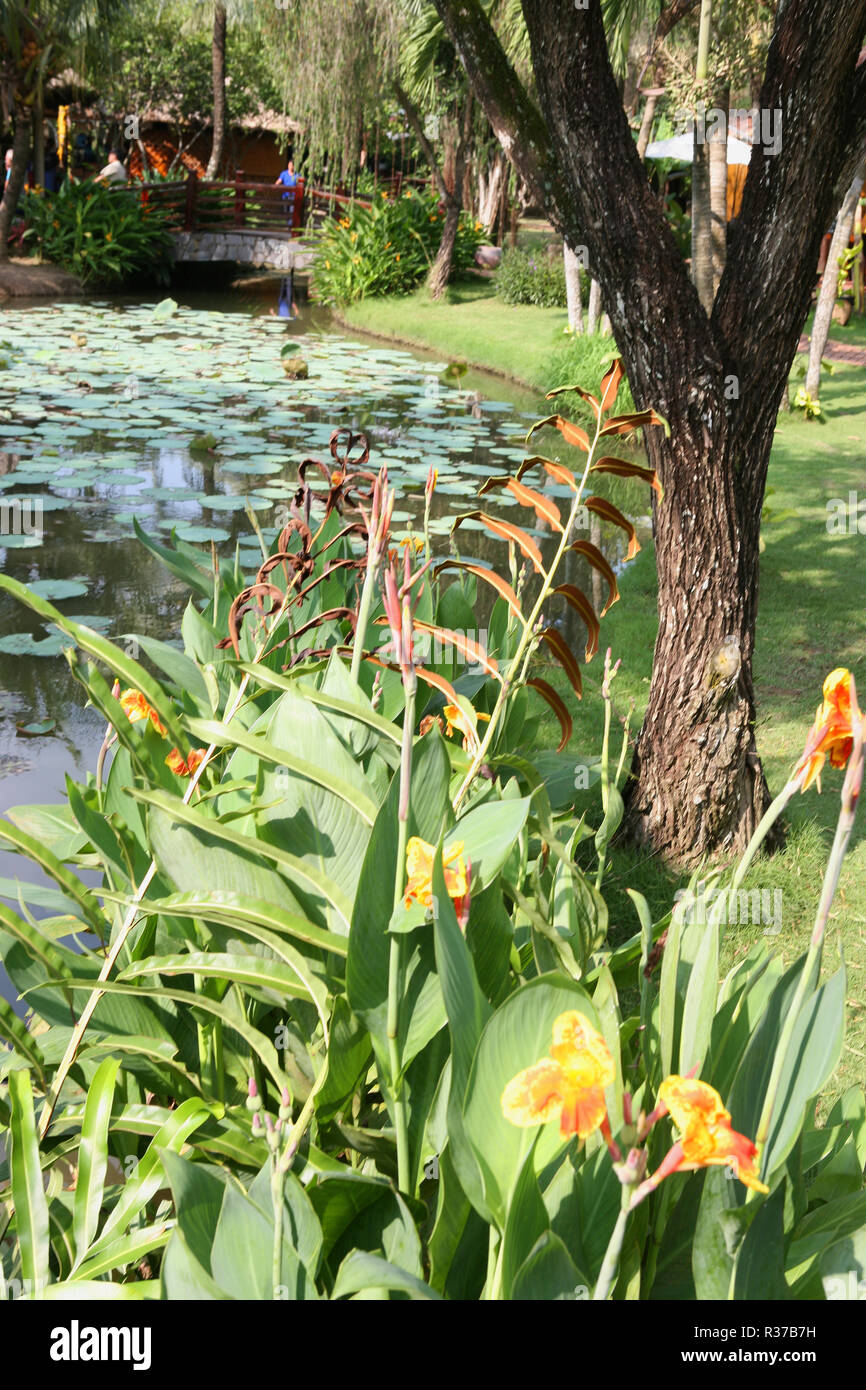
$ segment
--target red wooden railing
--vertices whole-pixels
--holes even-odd
[[[371,201],[354,197],[348,189],[327,190],[313,186],[307,187],[301,178],[295,186],[292,199],[286,198],[285,186],[249,180],[241,169],[231,181],[205,181],[191,170],[185,179],[171,182],[135,182],[132,186],[146,204],[161,209],[174,231],[202,231],[259,230],[271,236],[292,237],[311,234],[328,216],[339,216],[350,205],[372,207]],[[383,185],[382,191],[393,192],[400,186]],[[128,191],[128,186],[116,186],[117,193]]]

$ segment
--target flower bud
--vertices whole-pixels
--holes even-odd
[[[260,1111],[263,1107],[263,1102],[258,1093],[258,1089],[255,1080],[249,1077],[248,1084],[248,1096],[246,1102],[246,1106],[248,1110],[253,1112]]]

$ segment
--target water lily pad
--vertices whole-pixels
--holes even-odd
[[[53,579],[47,578],[34,581],[28,584],[29,591],[39,596],[54,602],[70,598],[84,596],[88,591],[88,583],[75,579]]]
[[[176,527],[177,535],[184,540],[191,542],[213,542],[218,543],[229,540],[230,532],[221,528],[202,525],[184,524]]]
[[[26,737],[34,737],[47,735],[55,730],[57,726],[56,720],[52,718],[51,718],[26,724],[16,723],[16,728],[19,734]]]
[[[64,647],[70,645],[69,638],[54,635],[41,639],[35,638],[32,634],[23,632],[16,632],[0,637],[0,652],[8,655],[19,656],[55,656],[60,654]]]

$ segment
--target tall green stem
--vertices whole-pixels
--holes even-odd
[[[399,1042],[399,1013],[403,983],[402,938],[401,934],[392,934],[390,944],[387,1019],[387,1035],[397,1149],[398,1187],[408,1193],[410,1178],[407,1116],[403,1088]],[[398,813],[398,839],[393,904],[396,911],[402,899],[404,889],[406,850],[407,845],[416,693],[417,686],[414,671],[411,676],[404,674],[406,697],[401,751],[400,794]]]
[[[592,1301],[607,1301],[616,1281],[621,1253],[628,1220],[631,1188],[623,1185],[621,1201],[621,1209],[604,1257],[594,1292]]]

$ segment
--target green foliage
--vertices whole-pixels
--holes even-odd
[[[554,257],[541,250],[526,251],[516,247],[505,250],[495,278],[496,293],[508,304],[530,304],[543,308],[566,307],[567,301],[563,258],[561,252]]]
[[[436,195],[411,191],[394,200],[381,193],[369,209],[353,203],[342,218],[329,223],[317,253],[314,280],[316,297],[325,304],[344,305],[370,296],[410,293],[427,274],[435,258],[441,238],[444,218]],[[453,275],[472,265],[477,247],[484,242],[483,228],[463,212],[460,221],[452,263]]]
[[[562,544],[546,566],[528,529],[509,521],[513,551],[539,572],[540,593],[455,559],[398,592],[403,566],[387,558],[389,493],[367,473],[328,474],[326,490],[300,478],[301,503],[250,587],[237,562],[217,565],[190,544],[139,538],[193,593],[182,626],[184,650],[141,636],[142,663],[5,575],[0,589],[63,630],[72,675],[106,722],[106,759],[55,808],[17,807],[0,824],[0,845],[39,865],[54,893],[22,881],[15,909],[0,905],[0,952],[29,1018],[0,1009],[0,1186],[9,1219],[0,1240],[2,1276],[50,1297],[241,1299],[501,1299],[830,1297],[866,1259],[866,1096],[853,1086],[816,1129],[815,1103],[837,1064],[844,1040],[845,971],[834,965],[822,980],[819,948],[784,970],[766,935],[719,981],[723,922],[698,884],[657,917],[636,891],[631,932],[608,937],[607,852],[625,810],[619,789],[629,737],[611,747],[609,702],[600,756],[571,749],[572,712],[544,675],[555,658],[578,693],[581,670],[550,619],[561,600],[585,615],[588,659],[598,641],[598,618],[559,573],[604,438],[663,423],[651,414],[610,416],[620,379],[616,364],[603,377],[589,439],[560,415],[554,425],[586,458],[582,474],[535,455],[506,486],[531,520],[542,515]],[[547,1057],[563,1014],[594,1030],[611,1063],[602,1098],[610,1136],[595,1123],[580,1142],[555,1108],[537,1123],[515,1124],[502,1107],[505,1087]],[[677,1155],[670,1116],[648,1120],[668,1077],[693,1071],[719,1094],[739,1135],[763,1141],[754,1163],[768,1192],[749,1191],[721,1166],[675,1172],[645,1190],[640,1180]],[[424,663],[407,641],[402,672],[382,638],[409,629],[454,648]],[[553,708],[563,733],[559,753],[537,751],[538,697]],[[479,583],[495,595],[483,652],[459,639],[480,610]],[[358,499],[371,519],[366,556],[352,546]],[[522,481],[532,466],[557,481],[553,497]],[[658,483],[624,459],[598,465]],[[133,722],[132,691],[151,708]],[[191,780],[192,751],[208,750]],[[607,519],[630,526],[606,500]],[[577,814],[576,785],[591,791]]]
[[[137,274],[145,273],[167,283],[171,240],[163,215],[157,209],[142,203],[139,195],[130,189],[110,189],[101,182],[65,180],[58,193],[27,193],[24,202],[25,217],[29,225],[28,236],[44,258],[79,276],[85,284],[117,285]]]

